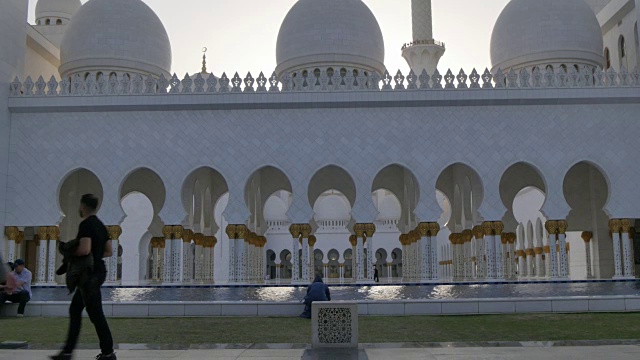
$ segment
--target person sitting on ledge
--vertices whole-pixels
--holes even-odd
[[[32,274],[29,270],[25,268],[25,264],[23,260],[17,259],[13,265],[15,270],[7,276],[7,285],[3,286],[3,292],[1,298],[3,304],[6,301],[19,304],[17,312],[17,317],[23,317],[26,305],[30,300],[32,296],[31,291]]]
[[[321,275],[316,275],[314,281],[307,289],[307,294],[304,299],[305,308],[303,313],[299,317],[304,318],[311,319],[312,316],[311,311],[311,304],[315,301],[331,301],[330,291],[328,285],[324,284]]]

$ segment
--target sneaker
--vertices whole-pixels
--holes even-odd
[[[61,352],[60,354],[48,357],[52,360],[71,360],[72,358],[72,354],[65,354]]]
[[[117,358],[115,352],[109,355],[107,355],[101,354],[97,355],[95,359],[98,360],[117,360]]]
[[[18,319],[19,318],[23,318],[24,316],[24,314],[17,314]]]

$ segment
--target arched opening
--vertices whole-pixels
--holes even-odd
[[[625,38],[622,34],[619,38],[618,43],[620,62],[620,70],[624,66],[628,68],[627,59],[627,55],[626,42]]]
[[[250,213],[249,228],[259,235],[264,235],[274,223],[269,224],[266,219],[268,217],[277,220],[287,221],[286,213],[291,203],[292,186],[287,176],[279,169],[272,166],[266,166],[254,172],[249,178],[245,186],[245,202]],[[271,205],[276,206],[275,210],[285,210],[284,214],[279,211],[280,213],[266,215],[266,203],[271,200]],[[281,200],[279,204],[277,200]]]
[[[380,248],[376,251],[374,261],[376,262],[374,264],[375,268],[378,272],[378,278],[387,278],[389,281],[391,273],[390,274],[391,267],[389,267],[387,262],[388,254],[384,248]]]
[[[46,19],[45,21],[45,25],[50,25],[51,24],[51,20],[50,19]]]
[[[82,220],[78,211],[81,197],[85,194],[92,194],[99,198],[99,209],[103,201],[103,187],[97,176],[92,172],[84,168],[80,168],[69,173],[62,182],[59,188],[58,197],[58,206],[63,216],[62,220],[59,224],[60,234],[60,239],[65,241],[76,237],[79,225]],[[56,262],[56,267],[62,260],[62,256],[56,251],[57,255]],[[64,283],[64,277],[55,277],[56,283]],[[34,284],[38,279],[34,278]]]
[[[292,255],[290,251],[288,250],[283,250],[280,254],[280,278],[283,279],[291,279],[292,277]]]
[[[328,279],[340,279],[340,254],[337,249],[332,249],[327,253],[328,265]]]
[[[136,285],[145,280],[151,280],[152,276],[148,272],[150,259],[153,264],[153,253],[150,248],[151,238],[156,237],[164,237],[162,231],[164,224],[159,215],[164,205],[166,197],[166,191],[163,180],[153,170],[146,168],[140,168],[133,171],[124,179],[120,188],[119,197],[121,206],[126,215],[121,224],[122,232],[119,243],[122,247],[123,253],[121,261],[122,271],[122,285]],[[154,259],[159,263],[161,259]]]
[[[380,190],[387,191],[383,194],[392,193],[400,205],[400,217],[398,220],[398,227],[401,232],[406,233],[414,229],[417,225],[416,218],[414,212],[420,197],[420,191],[417,179],[411,171],[402,165],[394,164],[386,167],[379,172],[374,179],[371,190],[374,195]],[[396,205],[393,198],[386,198],[392,207]],[[378,211],[381,213],[387,209],[378,207]],[[380,201],[377,206],[383,205]],[[393,211],[393,207],[389,210]],[[397,216],[397,209],[396,214],[392,214]]]
[[[276,261],[277,257],[275,252],[270,249],[266,251],[266,273],[268,277],[268,279],[277,279],[277,266]]]
[[[344,268],[344,279],[349,279],[353,278],[354,275],[353,270],[354,272],[353,265],[353,253],[351,248],[350,248],[346,250],[345,250],[343,254],[344,264],[343,262]]]
[[[315,277],[315,276],[320,275],[324,278],[328,276],[328,274],[325,274],[324,267],[324,253],[319,249],[315,249],[313,255],[313,267],[314,271],[312,275]]]
[[[474,225],[479,225],[481,217],[478,211],[483,199],[484,193],[482,182],[477,172],[467,165],[460,163],[456,163],[446,168],[440,175],[436,183],[436,190],[444,194],[442,206],[446,206],[444,198],[448,199],[451,210],[450,220],[448,221],[447,226],[452,233],[460,233],[465,230],[471,230]]]
[[[391,264],[391,277],[394,278],[402,278],[403,274],[402,254],[402,250],[398,248],[396,248],[392,251],[391,257],[392,261]]]
[[[604,51],[605,63],[605,69],[607,69],[608,70],[611,66],[611,58],[610,51],[607,46]]]
[[[592,232],[591,249],[592,268],[594,276],[598,278],[611,278],[614,274],[615,267],[614,262],[613,242],[609,232],[609,216],[604,210],[609,198],[609,186],[605,174],[594,164],[585,161],[574,165],[565,175],[563,187],[564,191],[564,197],[571,209],[567,218],[568,225],[567,238],[568,242],[571,246],[571,273],[573,278],[586,278],[586,251],[581,238],[582,231]]]
[[[56,21],[56,25],[62,25],[62,20],[61,19],[57,19]]]

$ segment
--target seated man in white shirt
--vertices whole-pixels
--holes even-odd
[[[31,289],[32,274],[25,266],[23,259],[17,259],[14,264],[15,270],[8,276],[13,276],[15,280],[15,287],[12,288],[4,287],[2,293],[0,293],[0,297],[1,303],[8,301],[12,303],[19,303],[17,314],[18,317],[23,317],[26,305],[30,300],[32,296]]]

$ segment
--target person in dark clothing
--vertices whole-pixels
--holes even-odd
[[[311,319],[311,304],[315,301],[331,301],[330,291],[328,286],[324,284],[321,276],[316,274],[314,281],[307,289],[307,293],[304,299],[305,308],[303,312],[300,317],[304,318]]]
[[[96,215],[99,199],[90,193],[82,196],[80,203],[80,215],[83,219],[79,226],[77,239],[81,240],[75,255],[78,257],[93,256],[93,271],[87,269],[90,274],[87,281],[78,286],[74,295],[69,309],[70,323],[67,339],[63,350],[57,355],[49,357],[54,360],[66,360],[71,359],[76,346],[80,332],[82,320],[82,313],[85,308],[94,326],[99,339],[101,352],[95,360],[117,360],[116,355],[113,350],[113,341],[111,332],[103,312],[101,292],[100,288],[106,279],[106,267],[103,258],[112,256],[112,250],[108,232],[106,228]]]
[[[374,280],[375,282],[379,282],[379,275],[377,267],[374,266]]]

